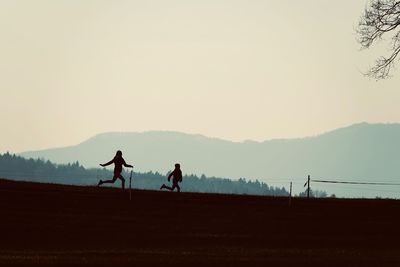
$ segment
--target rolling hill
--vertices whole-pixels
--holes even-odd
[[[282,139],[259,142],[250,141],[242,142],[234,142],[197,135],[193,135],[174,132],[113,133],[105,133],[97,135],[75,146],[20,153],[23,157],[43,158],[58,163],[65,163],[78,161],[86,167],[97,167],[99,163],[105,162],[111,159],[117,149],[121,149],[127,161],[134,164],[138,171],[156,171],[165,173],[172,168],[175,162],[181,162],[184,172],[200,175],[204,173],[210,176],[256,179],[273,184],[286,186],[292,180],[295,184],[295,190],[300,191],[308,173],[314,179],[319,178],[335,180],[366,181],[387,181],[394,182],[400,179],[400,169],[398,163],[400,159],[400,124],[375,124],[361,123],[311,137],[295,139]],[[335,193],[339,195],[365,197],[385,196],[398,197],[400,188],[386,187],[353,187],[314,183],[312,187]]]

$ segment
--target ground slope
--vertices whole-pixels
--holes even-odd
[[[46,266],[50,265],[67,266],[111,265],[118,266],[200,266],[211,265],[234,266],[347,266],[400,266],[400,202],[392,200],[351,200],[331,199],[317,200],[295,199],[291,208],[286,198],[281,198],[223,195],[142,191],[134,191],[132,201],[128,200],[127,192],[111,188],[80,187],[18,182],[0,180],[0,207],[1,213],[0,226],[2,230],[0,241],[0,266]]]

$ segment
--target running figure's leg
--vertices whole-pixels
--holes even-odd
[[[115,173],[112,180],[106,180],[104,181],[100,180],[99,185],[106,183],[112,183],[113,184],[117,179],[117,177]]]
[[[125,181],[124,177],[120,174],[116,177],[119,178],[121,180],[122,184],[122,189],[125,189]]]
[[[164,189],[164,188],[169,190],[172,191],[173,191],[173,188],[168,186],[164,184],[163,184],[160,189]]]
[[[179,186],[177,181],[173,181],[172,190],[172,191],[176,188],[177,188],[177,192],[180,192],[180,186]]]

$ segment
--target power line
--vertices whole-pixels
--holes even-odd
[[[391,183],[373,182],[360,182],[346,181],[342,181],[324,180],[311,180],[314,182],[325,183],[342,184],[353,184],[370,185],[393,185],[400,186],[400,183]]]

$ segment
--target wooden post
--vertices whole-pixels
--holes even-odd
[[[308,175],[307,190],[307,198],[310,198],[310,175]]]
[[[290,182],[290,187],[289,202],[289,207],[291,207],[292,201],[292,182]]]
[[[131,187],[131,183],[133,170],[131,170],[129,182],[129,200],[133,199],[132,198]]]

